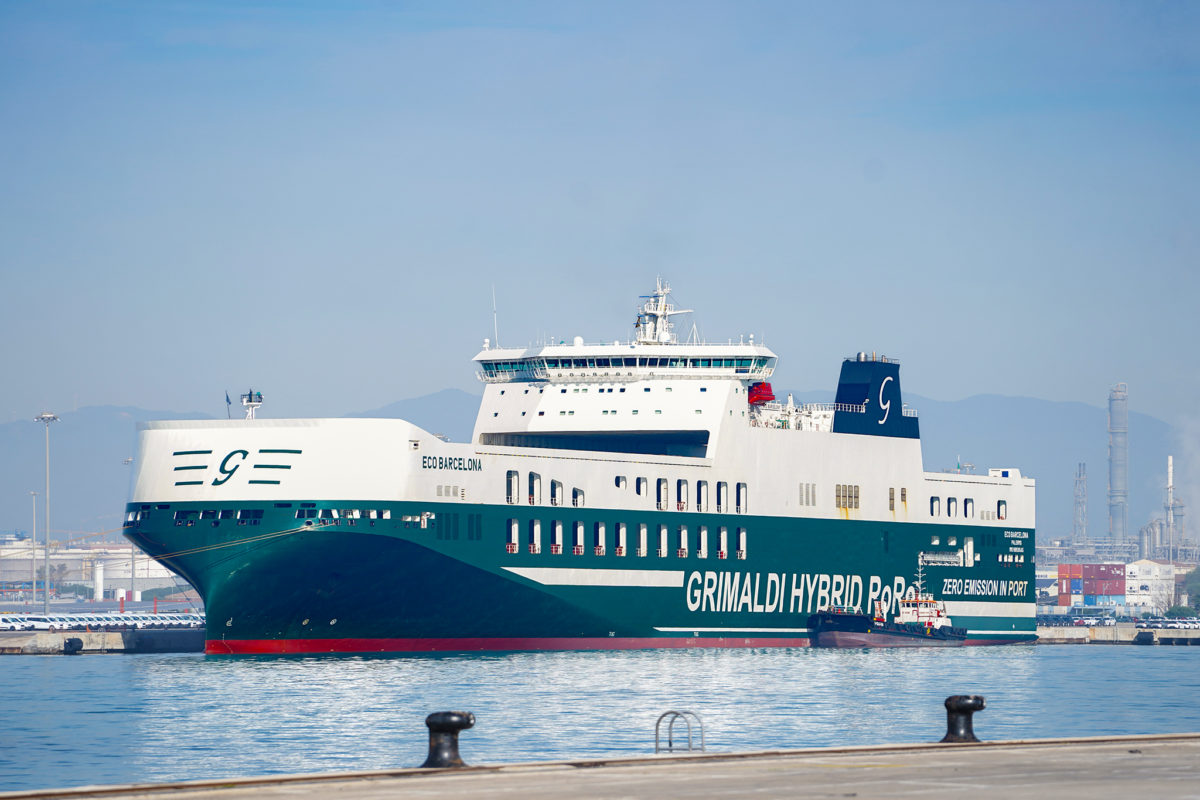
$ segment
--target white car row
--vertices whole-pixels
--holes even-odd
[[[1168,629],[1200,629],[1200,619],[1194,618],[1176,618],[1172,619],[1151,619],[1141,620],[1137,622],[1136,627],[1141,628]]]
[[[35,630],[98,630],[122,628],[150,628],[203,627],[204,615],[191,613],[116,613],[112,614],[88,613],[84,614],[9,614],[0,616],[0,631]]]

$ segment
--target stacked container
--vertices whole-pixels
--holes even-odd
[[[1065,605],[1067,600],[1071,605],[1098,606],[1117,606],[1126,604],[1126,564],[1059,564],[1058,569],[1058,592],[1061,604]]]

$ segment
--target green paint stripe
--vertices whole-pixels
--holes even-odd
[[[191,450],[187,451],[174,451],[173,456],[202,455],[212,454],[212,450]]]
[[[173,485],[179,486],[202,485],[204,481],[178,481]]]
[[[189,466],[180,466],[174,467],[174,471],[202,470],[206,469],[206,465],[191,465]]]
[[[292,469],[290,465],[275,465],[253,465],[253,469],[281,469],[288,470]]]
[[[286,449],[259,449],[257,453],[264,454],[302,454],[302,450]]]
[[[280,480],[249,480],[248,483],[251,484],[261,484],[276,485],[280,484]]]

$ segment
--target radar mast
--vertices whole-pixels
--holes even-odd
[[[646,301],[640,306],[635,327],[635,342],[639,344],[678,344],[670,319],[672,315],[691,313],[690,309],[677,310],[667,300],[670,290],[669,284],[658,277],[656,281],[656,289],[652,295],[641,297]]]

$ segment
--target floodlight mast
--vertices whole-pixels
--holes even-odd
[[[48,412],[44,412],[33,420],[45,424],[45,468],[44,517],[45,540],[44,561],[43,615],[48,615],[49,609],[50,547],[50,479],[49,440],[50,423],[59,420],[57,416]]]

